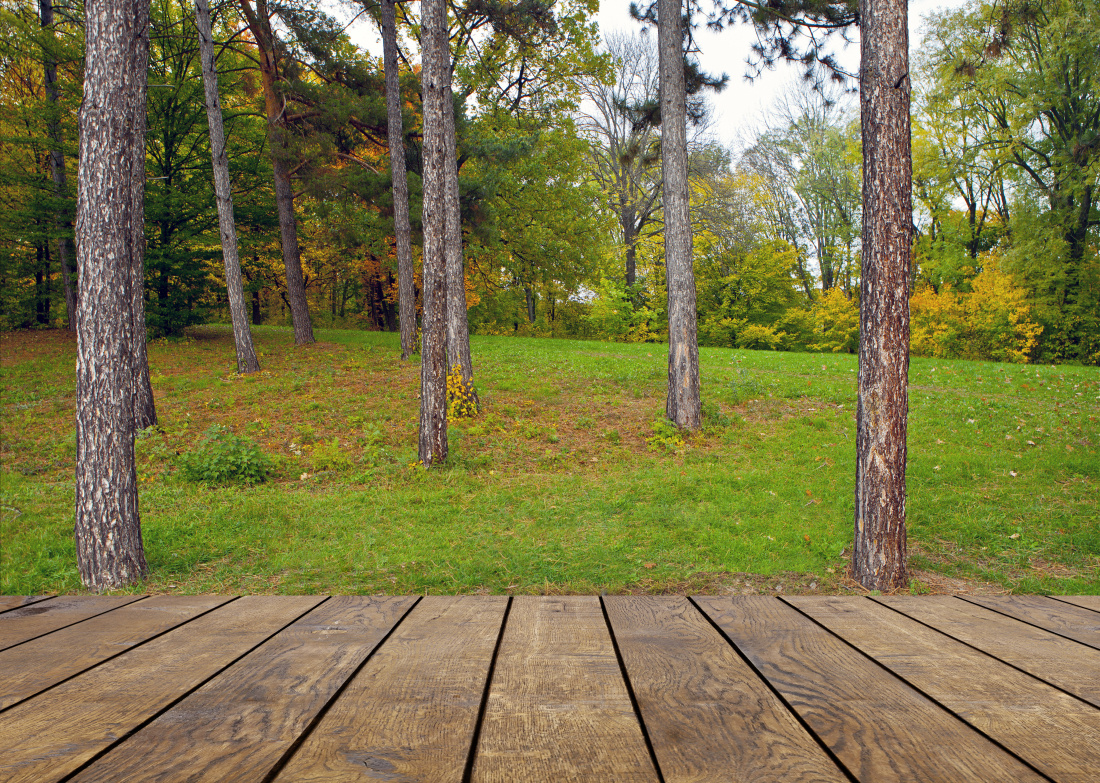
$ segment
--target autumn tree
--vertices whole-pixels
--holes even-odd
[[[78,564],[83,584],[97,590],[121,587],[141,579],[147,571],[141,535],[134,447],[140,354],[135,348],[135,333],[144,330],[143,319],[133,305],[142,288],[145,99],[149,16],[147,0],[88,0],[86,7],[86,58],[84,98],[80,114],[80,158],[76,228],[81,305],[78,309],[76,511],[75,533]]]
[[[273,167],[273,177],[286,275],[287,293],[291,311],[297,345],[315,343],[305,290],[294,203],[294,193],[291,177],[290,153],[285,106],[280,89],[283,78],[285,48],[281,47],[272,22],[280,7],[263,0],[240,0],[241,9],[256,46],[263,87],[264,103],[268,127],[269,152]]]

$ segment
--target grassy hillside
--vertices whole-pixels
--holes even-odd
[[[701,349],[706,431],[684,441],[663,422],[667,346],[485,337],[472,341],[483,413],[451,427],[451,459],[443,469],[426,471],[416,464],[419,365],[400,362],[396,334],[322,330],[316,346],[296,350],[287,330],[257,329],[263,373],[237,378],[230,332],[214,327],[194,331],[187,341],[152,344],[149,354],[161,428],[143,433],[138,445],[142,519],[151,576],[137,591],[469,593],[836,591],[853,587],[845,574],[853,510],[855,356]],[[917,359],[912,362],[908,484],[913,591],[976,589],[1075,593],[1100,591],[1100,372],[1095,368],[1010,365]],[[72,538],[75,340],[62,332],[17,332],[0,336],[2,363],[0,593],[79,591]],[[273,463],[268,481],[252,486],[209,487],[184,480],[180,469],[216,424],[254,442]]]

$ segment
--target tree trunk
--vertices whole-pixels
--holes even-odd
[[[457,155],[457,146],[453,96],[451,85],[450,53],[446,24],[437,34],[441,37],[438,45],[442,60],[445,80],[443,93],[445,174],[444,186],[446,283],[447,333],[447,367],[449,371],[456,366],[460,368],[463,384],[471,395],[475,408],[480,404],[474,387],[465,286]]]
[[[275,40],[268,15],[267,0],[257,0],[255,10],[248,0],[240,0],[240,5],[257,46],[265,101],[265,109],[268,125],[268,143],[273,166],[274,187],[279,219],[282,250],[287,282],[287,300],[290,306],[296,345],[310,344],[315,342],[309,313],[296,228],[293,194],[289,171],[285,162],[286,144],[282,106],[275,88],[278,75],[275,54]]]
[[[221,106],[219,96],[215,54],[211,30],[210,11],[206,0],[195,0],[196,20],[198,30],[213,167],[213,173],[229,306],[234,335],[238,374],[257,372],[260,367],[254,348],[245,305],[232,198]]]
[[[447,166],[444,107],[446,75],[446,60],[440,46],[446,41],[446,7],[443,0],[422,0],[423,180],[423,317],[421,359],[421,403],[419,429],[419,459],[427,468],[443,462],[448,453],[446,395],[446,337],[445,240],[446,220],[444,204],[445,170]]]
[[[908,283],[912,233],[910,120],[907,11],[906,0],[861,0],[861,70],[860,85],[863,155],[863,236],[857,424],[857,454],[855,500],[855,535],[852,559],[853,577],[868,589],[891,590],[908,584],[905,495],[909,337]]]
[[[681,27],[682,0],[660,0],[658,8],[661,122],[661,147],[663,176],[665,235],[665,261],[667,281],[669,324],[668,391],[666,410],[669,419],[682,429],[697,429],[701,424],[699,363],[697,335],[696,291],[693,271],[686,146],[686,92],[684,70],[683,37]]]
[[[76,229],[81,307],[77,310],[78,337],[76,434],[77,438],[75,532],[78,566],[84,585],[98,591],[135,583],[147,573],[141,534],[134,449],[136,382],[139,366],[134,332],[137,327],[134,306],[135,269],[142,268],[144,244],[134,240],[143,230],[144,122],[149,9],[148,0],[86,0],[86,56],[84,97],[80,112],[80,156]]]
[[[411,232],[408,199],[408,188],[405,165],[399,72],[394,0],[381,0],[381,28],[383,44],[388,126],[388,139],[394,208],[394,224],[398,273],[398,293],[402,358],[406,361],[415,350],[416,326],[415,284],[411,245]]]
[[[67,182],[59,113],[59,96],[56,84],[56,59],[52,50],[47,45],[43,58],[45,92],[50,106],[50,112],[47,122],[50,145],[50,161],[55,197],[60,205],[65,196]],[[59,211],[56,217],[58,256],[62,277],[67,309],[66,324],[70,331],[76,331],[77,298],[72,279],[72,271],[69,261],[70,256],[68,234],[72,227],[70,221]],[[53,39],[53,0],[40,0],[41,26],[47,30],[52,45]]]

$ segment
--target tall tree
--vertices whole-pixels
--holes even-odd
[[[134,448],[135,414],[138,392],[139,355],[134,332],[145,328],[135,317],[134,291],[143,262],[143,209],[145,105],[149,15],[148,0],[88,0],[85,7],[86,59],[84,98],[80,113],[80,158],[76,231],[81,305],[78,309],[76,511],[75,531],[78,565],[84,585],[97,590],[117,588],[140,580],[147,571],[141,535]]]
[[[387,134],[390,158],[394,212],[394,224],[396,251],[398,266],[398,295],[402,359],[406,361],[415,349],[416,327],[416,305],[414,271],[411,248],[408,184],[406,174],[404,140],[401,108],[402,104],[399,80],[398,46],[396,28],[395,0],[381,0],[381,25],[385,78],[386,82]]]
[[[421,401],[418,452],[420,462],[427,468],[443,462],[448,454],[446,395],[447,358],[446,353],[446,213],[445,196],[448,161],[444,102],[449,94],[448,57],[443,48],[446,44],[446,5],[444,0],[422,0],[423,176],[423,317],[421,359]]]
[[[195,0],[196,25],[198,29],[214,179],[224,265],[237,360],[237,370],[239,374],[258,372],[260,367],[253,345],[244,298],[228,163],[224,133],[222,110],[218,92],[218,78],[210,18],[210,10],[206,0]]]
[[[905,480],[908,400],[907,381],[909,358],[909,272],[912,237],[910,110],[907,10],[906,0],[860,0],[861,39],[860,97],[863,151],[863,211],[855,505],[855,537],[852,558],[853,577],[868,589],[889,590],[908,583],[906,531]]]
[[[50,164],[56,199],[60,204],[66,196],[67,181],[62,138],[57,81],[57,60],[53,48],[56,39],[53,32],[54,12],[52,0],[40,0],[40,18],[45,37],[43,43],[43,65],[45,90],[49,108],[47,123],[50,140]],[[73,283],[68,234],[71,229],[71,222],[59,211],[56,220],[58,255],[67,307],[67,325],[70,331],[76,331],[76,316],[77,304],[75,287]]]
[[[470,347],[465,280],[457,152],[457,140],[452,83],[452,73],[447,31],[444,27],[435,29],[440,38],[433,48],[443,60],[443,71],[446,78],[443,86],[444,138],[444,178],[445,252],[447,359],[448,373],[455,367],[459,368],[464,389],[471,394],[475,407],[478,403],[473,384],[473,369]]]
[[[668,382],[666,410],[669,419],[682,429],[697,429],[701,423],[699,365],[696,320],[696,291],[692,260],[692,242],[689,208],[688,161],[686,132],[687,120],[681,0],[659,0],[658,10],[660,81],[661,146],[664,199],[664,237],[668,298],[669,339]]]
[[[288,144],[285,111],[277,86],[281,78],[278,54],[278,44],[272,24],[272,15],[276,10],[265,0],[240,0],[241,8],[258,50],[268,128],[269,150],[273,167],[273,175],[287,285],[287,295],[291,310],[296,345],[315,343],[308,307],[298,239],[291,171],[288,161]]]
[[[638,115],[629,108],[655,100],[658,93],[659,71],[657,53],[648,37],[611,34],[606,40],[613,62],[613,83],[594,79],[586,88],[589,107],[582,113],[580,127],[592,143],[593,173],[606,195],[608,207],[618,221],[624,255],[624,281],[631,288],[637,281],[637,251],[642,239],[656,231],[660,216],[661,179],[658,169],[660,155],[657,129],[652,123],[638,122]]]

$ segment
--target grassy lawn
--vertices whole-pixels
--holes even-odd
[[[684,441],[663,423],[667,346],[475,336],[473,346],[482,413],[452,425],[449,464],[429,472],[416,465],[419,364],[401,362],[395,334],[320,330],[318,345],[296,350],[287,330],[260,328],[254,332],[264,372],[237,378],[231,335],[226,327],[206,327],[184,340],[150,345],[150,362],[161,427],[143,434],[138,443],[142,520],[150,577],[136,592],[418,593],[837,592],[855,588],[844,572],[852,536],[856,357],[701,349],[706,430]],[[972,590],[1068,593],[1100,593],[1100,373],[1097,369],[913,359],[910,372],[908,503],[913,592]],[[75,339],[62,332],[19,332],[0,335],[2,410],[0,437],[0,593],[80,592],[72,539]],[[209,487],[183,480],[179,465],[215,424],[257,442],[274,463],[269,480],[251,487]]]

